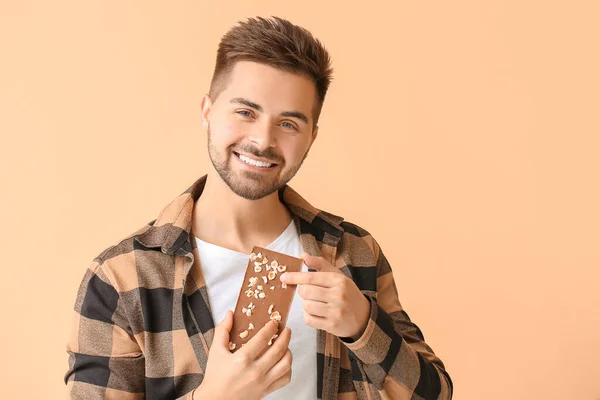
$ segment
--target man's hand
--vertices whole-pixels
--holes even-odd
[[[351,337],[356,340],[360,337],[366,328],[370,314],[370,303],[351,279],[347,278],[344,274],[321,257],[315,257],[303,252],[302,257],[308,268],[314,269],[318,272],[290,272],[282,274],[281,279],[285,283],[299,285],[298,290],[299,295],[304,299],[304,317],[306,324],[314,328],[324,330],[339,337]]]
[[[233,323],[233,313],[228,311],[226,317],[215,329],[213,343],[210,350],[204,379],[200,387],[196,389],[193,395],[195,399],[257,400],[278,389],[287,385],[291,379],[292,355],[288,347],[291,335],[290,328],[284,329],[277,339],[269,347],[268,342],[277,331],[278,321],[271,321],[261,328],[259,332],[241,348],[232,354],[228,348],[230,333]]]

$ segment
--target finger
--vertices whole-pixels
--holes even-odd
[[[261,357],[257,361],[256,365],[259,370],[266,372],[270,370],[276,363],[280,361],[288,349],[291,336],[291,331],[289,328],[285,328],[281,333],[272,343],[273,343]]]
[[[275,320],[271,320],[256,333],[254,337],[247,342],[245,346],[240,349],[240,352],[243,352],[249,356],[253,360],[258,358],[268,346],[268,342],[278,330],[279,323]]]
[[[319,329],[328,331],[329,326],[328,323],[328,319],[325,317],[314,316],[304,311],[303,315],[305,323],[309,326],[316,329]]]
[[[298,292],[299,296],[305,300],[311,300],[326,303],[330,302],[332,299],[332,295],[330,292],[331,288],[324,288],[320,286],[308,285],[299,285]]]
[[[224,347],[228,348],[229,345],[230,333],[233,323],[233,312],[230,310],[228,310],[224,318],[215,328],[214,338],[214,342]]]
[[[291,370],[293,357],[291,351],[287,349],[283,357],[269,370],[265,376],[265,381],[269,384],[274,382],[286,374]]]
[[[283,387],[284,387],[290,383],[292,375],[292,371],[290,369],[287,373],[269,385],[266,390],[266,394],[272,393],[273,392]]]
[[[337,281],[338,274],[331,272],[287,272],[282,274],[280,280],[287,284],[304,285],[304,284],[320,286],[325,287],[333,287]]]
[[[316,301],[306,300],[303,305],[304,311],[312,316],[327,317],[330,306],[326,303]]]

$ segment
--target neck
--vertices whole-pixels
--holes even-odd
[[[192,229],[195,236],[204,241],[244,253],[250,253],[254,245],[265,247],[278,237],[289,224],[292,218],[291,214],[285,205],[281,203],[277,191],[259,200],[248,200],[236,195],[218,175],[215,171],[211,170],[207,177],[206,184],[202,193],[194,207]]]

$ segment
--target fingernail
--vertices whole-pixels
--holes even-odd
[[[287,280],[287,272],[285,273],[283,273],[280,278],[281,281],[284,282]]]

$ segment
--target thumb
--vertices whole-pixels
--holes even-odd
[[[229,345],[230,333],[233,323],[233,312],[230,310],[228,310],[223,320],[215,327],[214,342],[224,347],[228,348]]]

